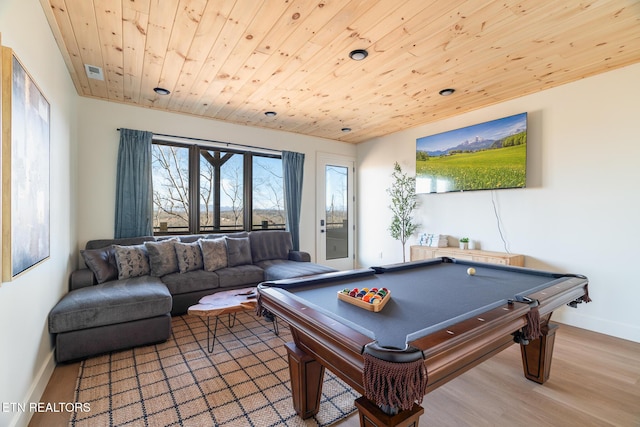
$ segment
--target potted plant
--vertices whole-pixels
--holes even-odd
[[[463,237],[459,239],[460,250],[461,249],[468,249],[469,238],[465,237]]]
[[[417,206],[415,186],[415,177],[411,177],[403,172],[398,162],[395,162],[392,177],[394,181],[391,187],[387,189],[387,193],[391,196],[391,204],[390,208],[393,215],[391,224],[389,228],[390,233],[393,238],[401,241],[402,245],[403,258],[403,262],[406,262],[406,251],[405,246],[408,239],[417,229],[418,225],[413,222],[412,213]]]

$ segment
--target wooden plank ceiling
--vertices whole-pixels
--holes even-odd
[[[249,125],[282,130],[356,143],[546,89],[640,61],[640,2],[636,0],[381,0],[40,0],[79,94],[89,97]],[[104,80],[88,79],[84,64],[103,68]],[[354,49],[366,49],[370,55],[362,61],[352,61],[347,54]],[[437,94],[443,88],[456,88],[454,95],[444,97]],[[172,91],[164,97],[152,91],[157,86]],[[278,113],[274,118],[265,115],[266,110]]]

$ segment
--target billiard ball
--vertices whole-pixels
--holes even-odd
[[[467,274],[470,275],[475,275],[476,271],[475,268],[471,267],[467,269]]]

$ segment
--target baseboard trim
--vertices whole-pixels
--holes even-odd
[[[27,410],[22,412],[17,412],[10,422],[8,427],[27,427],[33,415],[33,412],[29,411],[28,408],[29,403],[36,402],[40,402],[41,398],[56,367],[55,358],[54,360],[55,347],[48,354],[33,381],[23,401],[27,404]]]
[[[565,324],[599,333],[626,340],[640,343],[640,326],[611,321],[606,319],[599,318],[585,314],[580,311],[581,305],[578,305],[577,309],[569,308],[563,308],[553,313],[553,320]]]

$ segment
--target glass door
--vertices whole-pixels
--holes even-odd
[[[342,270],[353,269],[355,260],[354,251],[354,193],[354,160],[346,157],[319,153],[317,169],[318,174],[317,181],[317,243],[318,263]]]

